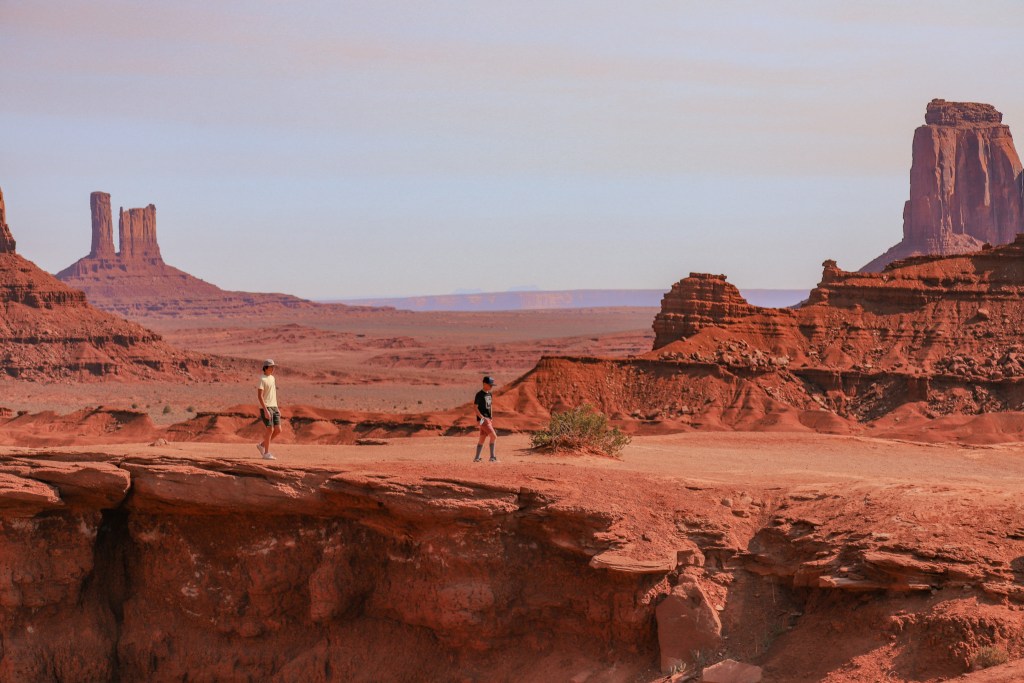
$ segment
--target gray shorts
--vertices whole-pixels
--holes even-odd
[[[267,406],[267,412],[269,412],[269,419],[261,408],[260,413],[260,417],[266,427],[279,426],[281,423],[281,415],[279,409],[276,407],[271,407]]]

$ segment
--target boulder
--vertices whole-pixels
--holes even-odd
[[[759,683],[762,678],[762,671],[760,667],[733,661],[735,660],[727,659],[714,665],[703,669],[702,683]]]
[[[716,650],[721,644],[721,623],[718,615],[704,591],[695,581],[685,581],[676,586],[659,603],[655,609],[660,653],[661,672],[668,673],[678,668],[680,664],[692,666],[697,663],[695,655],[700,652]]]

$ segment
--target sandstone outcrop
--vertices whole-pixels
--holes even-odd
[[[156,333],[90,306],[83,293],[64,284],[15,252],[15,243],[7,224],[0,194],[0,365],[2,377],[37,380],[88,379],[113,376],[148,378],[189,376],[200,377],[213,375],[216,363],[208,357],[182,352],[164,343]]]
[[[673,340],[691,336],[704,326],[726,324],[756,312],[757,308],[748,304],[735,286],[726,281],[726,276],[700,273],[691,273],[689,277],[675,283],[662,299],[660,312],[656,315],[653,325],[656,337],[654,344],[655,348],[663,346]]]
[[[978,651],[995,643],[1017,653],[1024,644],[1024,594],[1016,577],[1024,550],[1024,517],[1009,493],[906,484],[734,487],[630,473],[532,462],[527,473],[412,462],[292,468],[226,460],[30,451],[0,455],[0,680],[21,681],[214,680],[376,681],[381,680],[573,680],[594,683],[658,679],[659,657],[672,671],[693,672],[731,657],[763,666],[765,681],[941,680],[965,671]],[[688,632],[695,636],[689,648],[677,638]]]
[[[768,430],[809,429],[847,433],[867,427],[902,438],[960,439],[974,442],[1024,440],[1024,405],[1018,389],[1024,375],[1024,235],[1010,244],[963,255],[916,257],[893,263],[882,273],[845,272],[832,261],[824,262],[822,279],[805,304],[792,310],[751,307],[721,276],[696,274],[674,285],[653,325],[658,338],[654,351],[633,359],[544,358],[529,374],[506,389],[497,405],[513,413],[559,411],[588,402],[633,430],[670,431],[694,427]]]
[[[6,208],[2,192],[0,189],[0,253],[15,253],[16,243],[6,221]]]
[[[915,130],[910,178],[910,197],[904,208],[903,240],[860,270],[869,272],[880,271],[890,262],[916,255],[965,253],[978,250],[983,244],[1000,245],[1013,241],[1017,233],[1024,232],[1024,178],[1021,161],[1015,149],[1009,127],[1002,123],[1002,114],[989,104],[952,102],[936,99],[928,103],[924,125]]]
[[[259,307],[264,314],[301,309],[311,309],[319,306],[341,312],[348,308],[339,304],[326,306],[285,294],[257,293],[227,291],[165,263],[161,254],[156,231],[156,209],[153,203],[143,208],[119,209],[119,251],[114,251],[110,198],[108,193],[95,192],[91,195],[92,231],[92,246],[89,254],[57,274],[57,278],[71,286],[84,291],[89,301],[98,308],[134,319],[211,315],[220,317],[250,315],[254,307]]]
[[[111,259],[115,257],[111,213],[110,194],[101,192],[93,192],[90,197],[92,226],[92,245],[89,255],[89,259]]]
[[[147,261],[153,264],[163,263],[156,235],[156,210],[153,203],[144,208],[120,209],[119,230],[120,257],[126,261]]]

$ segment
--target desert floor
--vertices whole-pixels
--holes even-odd
[[[251,361],[253,382],[235,378],[212,382],[62,382],[47,383],[3,382],[1,406],[14,410],[71,412],[90,405],[146,410],[157,424],[169,424],[187,419],[195,411],[217,410],[240,404],[255,404],[255,386],[261,360],[272,357],[278,365],[279,398],[283,406],[299,404],[329,408],[400,413],[442,410],[470,402],[483,374],[492,374],[503,385],[528,372],[542,355],[592,355],[623,357],[648,351],[654,339],[650,324],[656,310],[644,308],[612,308],[481,313],[418,313],[399,311],[352,312],[342,315],[319,315],[301,311],[279,319],[260,317],[257,310],[251,320],[204,318],[189,319],[149,318],[138,320],[179,348]]]
[[[1003,492],[1024,491],[1024,462],[1021,445],[967,446],[951,444],[926,444],[858,437],[799,433],[695,432],[671,435],[634,437],[619,458],[538,453],[529,448],[529,436],[517,434],[499,438],[497,450],[499,463],[471,463],[476,437],[423,437],[389,440],[386,445],[364,446],[275,445],[277,462],[261,461],[254,447],[248,444],[172,443],[155,447],[147,444],[102,446],[99,450],[110,455],[159,455],[201,460],[253,461],[271,468],[294,467],[381,468],[411,473],[456,476],[462,473],[489,479],[529,477],[536,468],[563,472],[562,482],[572,487],[574,472],[589,470],[633,472],[713,485],[782,486],[787,487],[821,484],[880,484],[944,485],[979,491],[990,486]],[[60,447],[61,452],[97,452],[96,446]],[[1,452],[30,452],[34,449],[3,448]]]

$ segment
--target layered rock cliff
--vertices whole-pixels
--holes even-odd
[[[163,342],[156,333],[90,306],[83,293],[61,282],[15,252],[15,242],[6,222],[6,215],[0,194],[0,371],[0,377],[39,380],[86,379],[110,376],[133,377],[157,377],[206,376],[214,372],[211,358],[180,351]]]
[[[634,428],[669,431],[695,426],[748,429],[813,429],[843,433],[883,424],[887,429],[919,419],[1024,412],[1019,386],[1024,374],[1024,235],[1011,244],[962,255],[915,257],[893,263],[882,273],[845,272],[832,261],[825,262],[821,281],[799,309],[773,309],[751,306],[719,275],[695,274],[672,286],[653,325],[657,336],[654,351],[632,360],[610,359],[547,358],[497,400],[500,406],[512,412],[539,412],[564,409],[587,402]],[[981,440],[1024,440],[1024,421],[989,422]],[[963,429],[934,432],[955,439],[973,437],[961,422]],[[936,424],[909,438],[926,438]]]
[[[110,194],[95,191],[91,196],[92,230],[92,247],[88,255],[56,274],[60,280],[85,292],[90,302],[98,308],[131,318],[142,319],[156,316],[213,315],[220,317],[249,315],[254,307],[259,307],[265,313],[314,308],[317,304],[291,295],[227,291],[165,263],[161,254],[156,231],[156,209],[153,203],[144,208],[119,209],[119,250],[115,252],[113,241]],[[333,309],[344,310],[344,305],[332,305]]]
[[[905,203],[902,241],[860,269],[867,272],[881,271],[889,262],[915,255],[964,253],[977,250],[984,244],[1000,245],[1012,242],[1016,234],[1024,231],[1024,178],[1021,161],[1015,149],[1009,127],[1002,123],[1002,114],[989,104],[954,102],[936,99],[928,103],[924,124],[914,133],[910,179],[910,199]]]
[[[661,309],[655,318],[653,326],[656,337],[653,347],[658,348],[674,340],[691,336],[704,326],[725,324],[756,312],[758,308],[748,304],[736,287],[726,281],[726,276],[700,273],[691,273],[689,277],[674,284],[669,292],[662,298]]]
[[[483,470],[412,462],[362,466],[289,468],[217,459],[188,460],[160,455],[115,456],[36,451],[0,455],[0,679],[14,681],[431,681],[444,680],[620,682],[665,680],[658,670],[689,672],[726,657],[761,662],[768,681],[784,682],[884,680],[939,680],[964,671],[981,648],[997,644],[1017,652],[1024,642],[1023,594],[1016,579],[1024,519],[1008,494],[911,485],[729,486],[609,470],[540,463]]]

